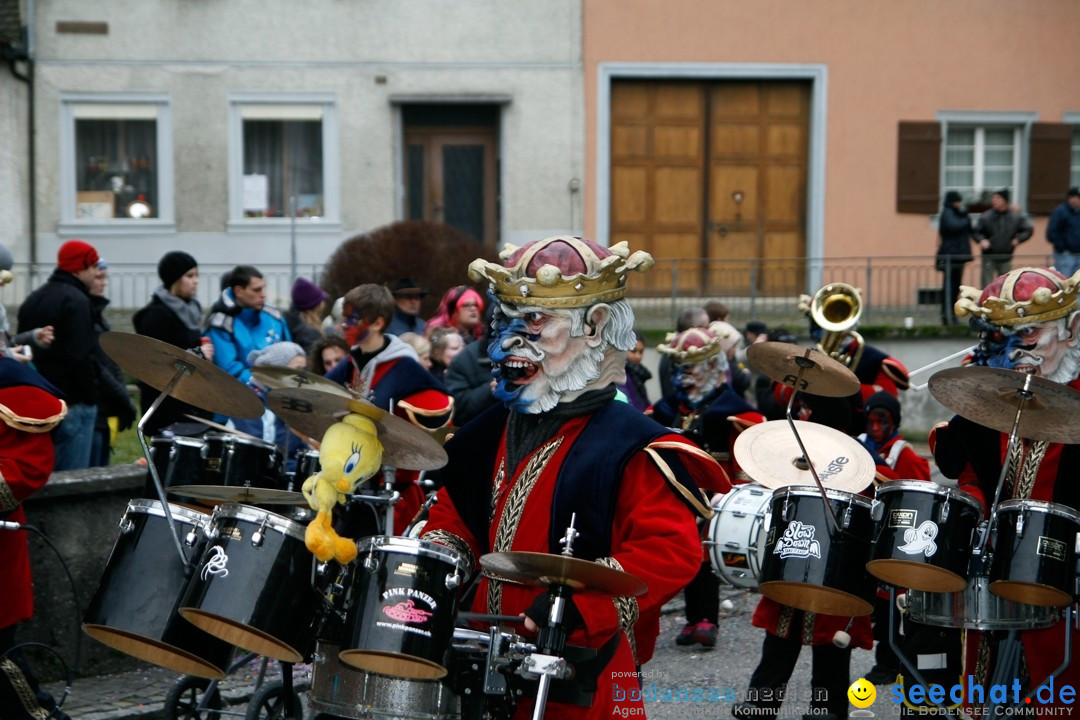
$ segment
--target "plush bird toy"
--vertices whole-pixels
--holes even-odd
[[[322,562],[333,559],[343,564],[350,562],[358,555],[355,541],[338,535],[332,525],[332,511],[335,504],[344,503],[346,494],[354,491],[361,483],[375,474],[381,466],[383,451],[374,422],[362,415],[350,413],[325,431],[320,448],[320,471],[306,480],[302,487],[302,491],[311,508],[317,511],[316,517],[308,526],[305,533],[305,546]]]

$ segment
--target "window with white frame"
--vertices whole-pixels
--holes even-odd
[[[234,190],[231,211],[232,220],[248,221],[269,218],[289,218],[334,219],[337,215],[335,192],[327,193],[332,187],[332,157],[336,157],[336,112],[331,98],[298,98],[286,99],[235,95],[231,97],[232,145],[232,183]]]
[[[968,206],[989,206],[990,196],[995,189],[1009,188],[1015,191],[1019,182],[1022,133],[1020,128],[1013,126],[970,126],[949,124],[946,134],[942,194],[949,189],[959,191]]]
[[[61,161],[63,172],[61,183],[63,221],[69,223],[137,223],[164,219],[172,220],[171,118],[167,98],[105,95],[99,96],[86,95],[63,98],[62,105]]]
[[[1080,186],[1080,125],[1073,127],[1072,136],[1070,171],[1070,187],[1075,187]]]

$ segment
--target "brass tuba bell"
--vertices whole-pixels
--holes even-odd
[[[836,282],[828,284],[819,289],[812,298],[804,295],[800,297],[799,308],[808,314],[823,331],[823,335],[817,346],[820,351],[841,362],[851,369],[856,369],[863,353],[864,341],[861,335],[853,329],[858,325],[862,310],[862,302],[859,290],[849,284]],[[845,341],[849,338],[852,342],[845,347]]]

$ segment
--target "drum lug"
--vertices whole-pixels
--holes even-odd
[[[791,506],[789,502],[789,496],[785,496],[783,505],[781,511],[781,517],[786,522],[790,522],[794,516],[794,506]]]
[[[949,516],[950,506],[950,500],[947,494],[945,501],[939,510],[939,517],[938,522],[942,523],[946,522]]]
[[[369,551],[363,562],[363,567],[369,572],[375,572],[378,567],[378,563],[374,556],[374,544]]]
[[[252,535],[251,540],[252,547],[261,547],[265,538],[265,531],[268,520],[268,518],[264,517],[259,526]]]
[[[119,529],[122,534],[126,534],[130,533],[134,529],[134,525],[133,521],[129,518],[126,512],[122,517],[119,523]]]
[[[185,545],[189,547],[194,547],[198,540],[197,530],[194,528],[185,535]]]
[[[876,523],[882,521],[884,514],[884,503],[876,499],[871,502],[871,519]]]
[[[845,509],[842,516],[840,520],[840,525],[843,529],[847,529],[850,526],[852,517],[852,508],[849,504]]]
[[[1025,512],[1023,511],[1017,514],[1016,525],[1016,537],[1020,539],[1023,535],[1025,522],[1024,518]]]
[[[446,588],[452,590],[460,586],[463,579],[458,570],[455,568],[455,572],[451,575],[446,576],[445,583]]]

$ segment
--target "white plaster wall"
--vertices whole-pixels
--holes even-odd
[[[0,67],[0,143],[0,226],[0,243],[11,249],[17,262],[26,260],[24,249],[27,245],[28,227],[28,180],[27,129],[28,89],[26,85],[15,78],[6,67]]]

